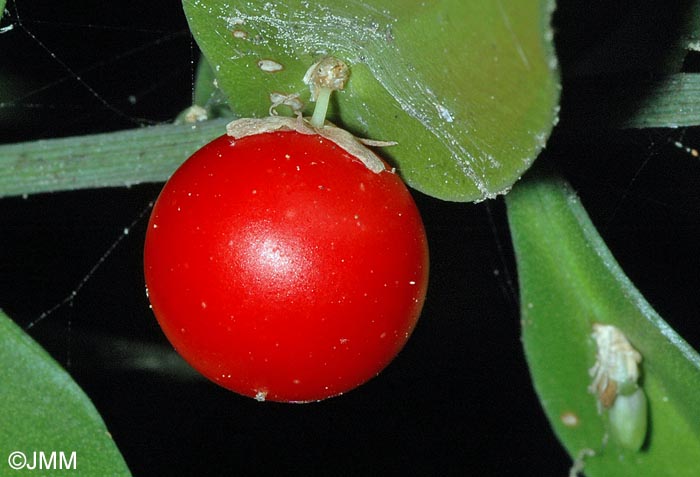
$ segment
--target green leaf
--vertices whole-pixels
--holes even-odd
[[[323,55],[337,56],[351,67],[351,76],[345,91],[335,94],[329,118],[358,136],[398,141],[398,145],[381,151],[397,168],[409,185],[438,198],[463,201],[480,200],[506,191],[529,166],[546,142],[556,117],[559,92],[558,76],[549,23],[553,2],[549,0],[445,0],[421,1],[368,0],[351,2],[294,0],[286,2],[253,1],[232,3],[226,0],[183,0],[183,4],[193,35],[211,64],[236,116],[263,117],[269,114],[271,93],[296,94],[306,103],[305,115],[311,112],[308,87],[301,82],[306,70]],[[258,66],[263,59],[280,64],[279,72]],[[290,110],[280,107],[279,114],[291,114]]]
[[[224,117],[234,119],[225,96],[218,86],[214,72],[206,58],[202,57],[198,64],[195,78],[194,91],[194,104],[202,107],[207,111],[209,119]]]
[[[228,119],[219,119],[195,124],[154,126],[147,128],[86,136],[44,140],[0,146],[0,197],[45,192],[101,187],[127,186],[147,182],[164,182],[175,169],[199,148],[216,137],[226,133],[225,128]]]
[[[64,453],[64,471],[56,471],[51,475],[68,475],[72,472],[87,476],[129,476],[130,472],[93,404],[67,373],[35,342],[0,310],[0,366],[2,370],[2,382],[0,386],[0,401],[2,408],[0,415],[0,468],[8,469],[8,458],[12,452],[23,452],[32,466],[35,452],[43,452],[47,460],[51,458],[51,453],[55,452],[55,466],[61,465],[60,451]],[[21,456],[15,456],[13,463],[21,463]],[[71,461],[74,452],[75,461]],[[37,456],[37,465],[41,462]],[[65,470],[69,465],[72,470]]]
[[[672,128],[696,126],[700,125],[700,73],[678,73],[654,80],[614,79],[610,81],[600,77],[581,81],[572,86],[572,90],[576,90],[576,94],[566,105],[569,120],[576,122],[577,127],[589,129],[606,128]]]
[[[195,78],[193,98],[193,104],[203,107],[206,107],[215,95],[220,91],[216,84],[215,76],[210,64],[203,56],[198,63]]]
[[[629,117],[620,119],[619,125],[624,128],[647,128],[660,127],[671,128],[695,126],[700,125],[700,74],[679,73],[655,82],[638,85],[639,91],[644,90],[648,91],[647,95],[641,94],[636,101],[631,101],[630,89],[633,93],[635,88],[628,88],[627,98],[633,112]]]
[[[235,119],[231,111],[224,95],[217,85],[216,79],[212,69],[206,58],[202,57],[198,63],[195,78],[193,92],[193,106],[186,109],[179,115],[175,122],[176,124],[200,122],[202,115],[206,119],[214,119],[223,117],[231,119]]]
[[[589,477],[615,475],[654,476],[697,476],[700,447],[700,356],[654,311],[624,274],[599,236],[574,192],[567,183],[548,171],[532,171],[506,198],[508,214],[517,261],[520,286],[523,342],[534,385],[552,427],[570,454],[575,457],[590,448],[596,455],[585,458],[585,472]],[[593,323],[609,324],[618,327],[642,356],[640,384],[648,400],[649,426],[644,445],[640,451],[629,450],[613,436],[606,440],[606,435],[618,429],[634,442],[637,429],[624,427],[625,412],[636,413],[631,405],[615,416],[615,428],[611,429],[608,413],[598,414],[595,396],[586,391],[590,381],[589,370],[595,363],[596,346],[591,337]]]

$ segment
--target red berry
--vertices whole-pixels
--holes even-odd
[[[195,153],[170,178],[155,204],[148,227],[145,246],[145,277],[151,305],[162,329],[177,351],[196,369],[221,386],[252,398],[290,402],[319,400],[349,391],[378,374],[401,350],[415,326],[424,301],[428,275],[428,251],[424,228],[414,201],[400,178],[388,170],[376,174],[337,145],[319,136],[287,131],[252,135],[236,140],[228,136],[219,137]]]

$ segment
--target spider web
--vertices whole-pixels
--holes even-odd
[[[120,2],[116,5],[87,2],[68,2],[60,5],[11,0],[2,21],[3,26],[1,59],[4,86],[0,102],[0,113],[4,134],[13,140],[70,135],[148,125],[170,120],[175,108],[179,108],[190,100],[195,49],[183,18],[176,1],[148,2],[148,10],[142,2]],[[160,11],[171,15],[159,17],[155,12]]]
[[[111,2],[70,1],[44,5],[24,0],[10,0],[0,28],[0,140],[6,143],[134,128],[170,121],[192,102],[194,69],[198,55],[181,11],[180,2],[174,0]],[[146,218],[161,187],[160,183],[138,187],[48,194],[0,201],[0,256],[1,306],[78,377],[89,374],[91,367],[146,368],[146,363],[130,359],[145,348],[138,343],[164,341],[149,310],[143,283],[141,256]],[[657,310],[697,348],[700,341],[700,331],[691,318],[700,310],[700,294],[694,293],[700,285],[700,160],[697,156],[700,136],[695,128],[674,130],[616,131],[596,136],[556,136],[546,152],[559,162],[617,259]],[[438,331],[425,325],[434,336],[415,336],[425,350],[460,350],[468,338],[481,344],[477,365],[491,369],[515,367],[525,374],[524,364],[514,365],[510,360],[521,351],[502,352],[519,340],[517,278],[502,199],[474,205],[444,203],[416,194],[431,239],[431,292],[425,318],[440,322]],[[190,379],[177,364],[169,369],[161,360],[153,368]],[[448,351],[444,362],[434,365],[451,373],[455,351]],[[133,351],[115,356],[114,350],[120,342]],[[439,309],[451,310],[447,317]]]
[[[10,143],[65,136],[74,136],[148,126],[170,121],[192,102],[194,70],[198,55],[178,1],[133,2],[63,2],[59,4],[10,0],[7,5],[0,28],[0,141]],[[124,295],[114,301],[109,296],[119,296],[113,280],[128,269],[119,261],[125,254],[131,259],[130,276],[117,279],[121,283],[140,283],[140,298],[144,293],[135,258],[142,233],[128,234],[133,228],[142,231],[151,204],[158,192],[158,186],[148,185],[131,189],[94,191],[28,197],[2,201],[4,229],[7,233],[2,258],[3,308],[20,324],[30,331],[38,324],[35,335],[66,367],[72,368],[77,321],[94,328],[108,321],[105,317],[118,314],[117,309],[127,314],[144,305],[143,298],[132,306]]]
[[[53,6],[13,0],[8,5],[0,32],[3,79],[8,86],[0,100],[0,123],[7,142],[99,132],[145,126],[169,121],[192,102],[196,51],[177,1],[149,2],[147,12],[142,2],[124,2],[106,13],[108,6],[77,2],[62,5],[58,16]],[[614,250],[616,237],[630,233],[636,236],[660,235],[660,226],[639,216],[635,211],[654,209],[656,215],[668,217],[689,234],[697,230],[698,195],[697,190],[698,151],[691,144],[697,144],[697,132],[690,128],[671,132],[615,132],[613,137],[584,140],[585,146],[576,149],[580,158],[569,159],[564,165],[603,234],[609,236]],[[159,186],[145,185],[132,190],[108,191],[101,195],[118,195],[119,206],[108,205],[111,226],[101,220],[99,233],[76,222],[58,225],[88,238],[72,239],[89,263],[72,267],[62,280],[59,275],[47,286],[56,293],[44,293],[54,301],[34,300],[19,320],[28,330],[65,308],[73,309],[76,301],[103,267],[116,261],[115,252],[127,242],[138,242],[127,232],[142,226]],[[502,204],[498,200],[474,207],[481,227],[490,234],[487,272],[511,315],[518,314],[517,282]],[[617,156],[602,167],[580,167],[610,147]],[[676,166],[688,172],[686,181],[680,185],[667,182]],[[30,207],[50,198],[30,198],[22,207]],[[100,194],[86,191],[60,195],[78,197]],[[71,317],[66,319],[66,340],[70,338]],[[65,363],[70,364],[71,346],[67,346]],[[657,171],[659,166],[666,171],[661,179]],[[123,208],[123,201],[130,202],[132,207]],[[678,307],[668,306],[669,311],[675,313]],[[435,213],[455,213],[443,210]]]

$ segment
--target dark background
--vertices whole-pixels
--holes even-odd
[[[146,218],[140,218],[163,184],[151,184],[134,187],[48,194],[0,200],[0,306],[24,328],[58,304],[65,303],[28,330],[71,373],[95,403],[134,475],[253,475],[260,474],[333,475],[400,474],[415,475],[566,475],[571,463],[549,428],[531,385],[520,342],[516,273],[502,199],[476,204],[449,204],[416,193],[431,244],[431,283],[423,316],[407,347],[379,377],[347,395],[315,404],[291,405],[258,402],[235,395],[195,376],[175,359],[148,308],[140,263]],[[700,137],[695,129],[622,131],[600,128],[577,113],[591,101],[582,85],[603,79],[623,84],[631,78],[649,78],[668,47],[683,1],[673,8],[650,1],[620,1],[613,11],[606,1],[560,2],[555,22],[564,83],[562,119],[543,156],[558,163],[581,196],[589,213],[621,265],[657,310],[698,349],[699,345],[700,273],[700,161],[673,145],[678,139],[690,147],[700,147]],[[0,92],[0,140],[5,143],[140,127],[169,120],[191,103],[193,66],[198,55],[177,0],[107,2],[12,2],[2,25],[15,24],[12,31],[0,35],[0,73],[17,77],[16,89]],[[635,54],[623,54],[630,64],[606,54],[611,36],[624,45],[636,44]],[[690,54],[684,70],[697,72],[699,61]],[[631,22],[637,31],[620,36]],[[122,236],[111,254],[103,255]],[[75,299],[64,300],[77,289]]]

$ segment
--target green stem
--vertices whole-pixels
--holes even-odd
[[[0,146],[0,197],[47,192],[102,187],[122,187],[140,183],[165,181],[184,160],[206,143],[225,132],[226,118],[194,124],[176,125],[171,124],[95,135],[44,140]]]
[[[324,125],[327,112],[332,91],[332,89],[325,87],[319,88],[318,96],[316,100],[316,104],[310,123],[313,127],[320,128]]]

